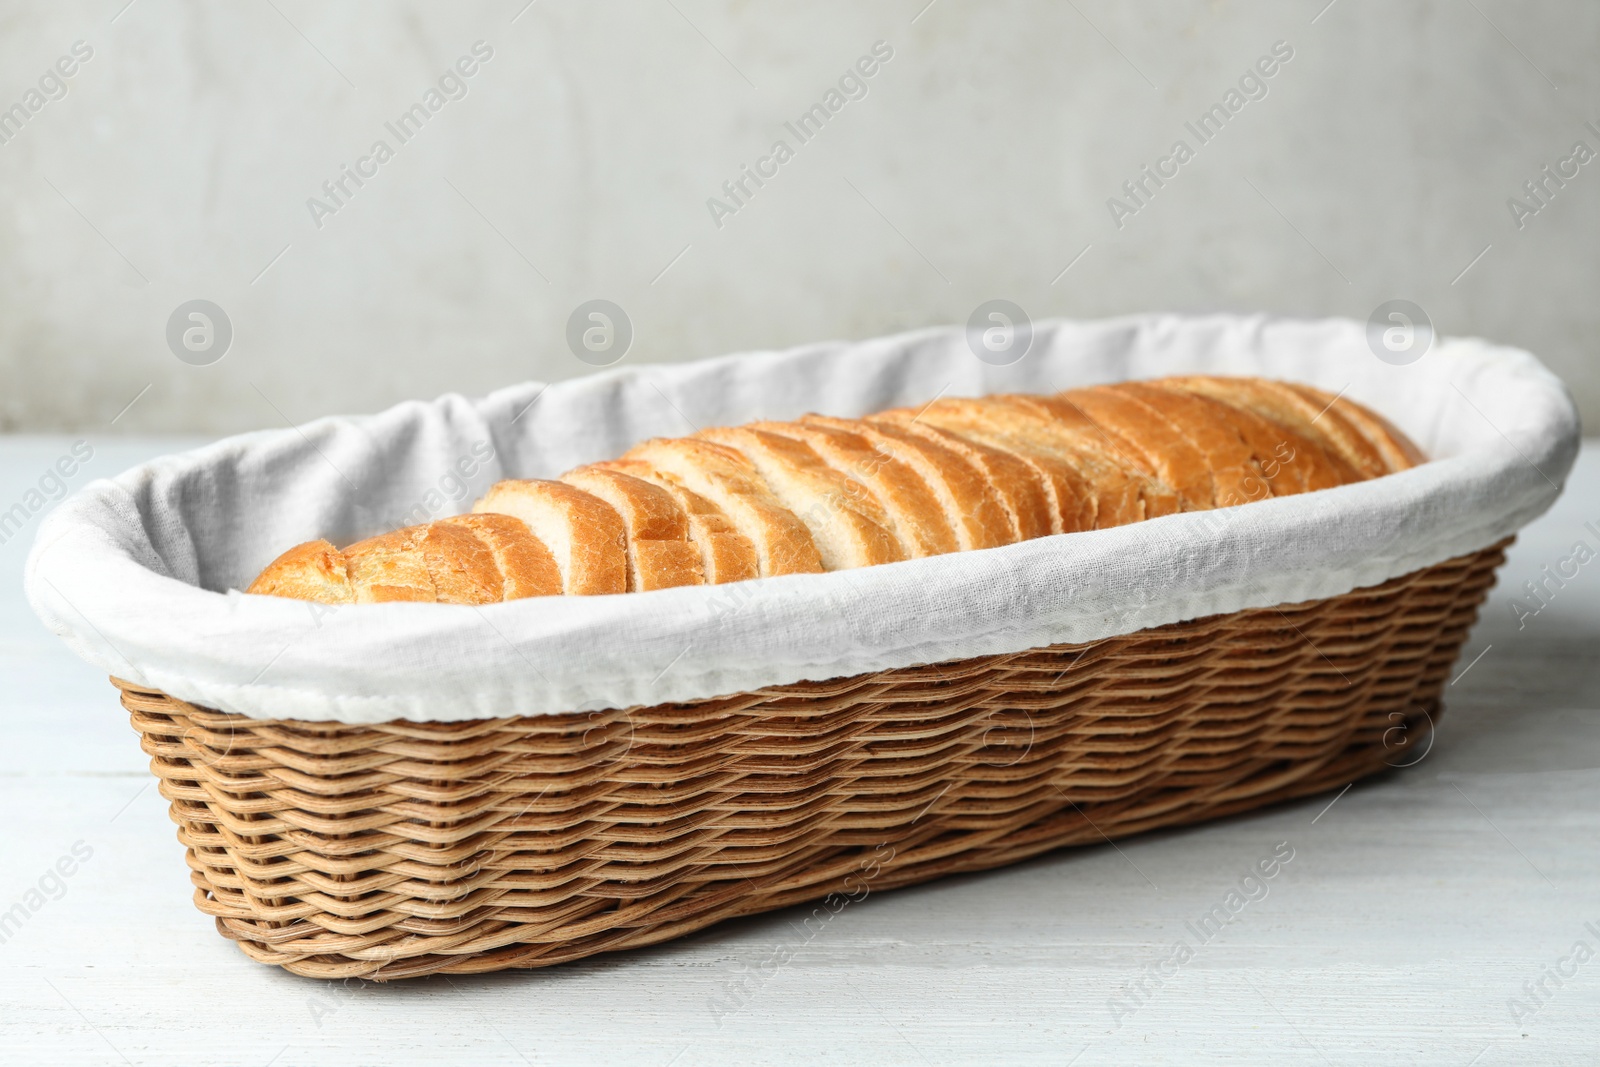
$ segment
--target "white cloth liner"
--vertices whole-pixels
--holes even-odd
[[[149,463],[79,490],[42,522],[26,568],[26,592],[40,619],[97,668],[198,704],[257,717],[344,721],[453,720],[697,700],[775,685],[1107,637],[1205,615],[1337,595],[1491,545],[1545,511],[1557,496],[1580,444],[1576,410],[1562,383],[1526,352],[1470,339],[1442,340],[1418,363],[1392,367],[1368,351],[1363,323],[1250,317],[1165,315],[1037,324],[1031,351],[1012,367],[992,367],[971,355],[961,329],[933,328],[859,343],[831,343],[682,364],[622,368],[554,385],[518,384],[475,402],[450,394],[431,403],[407,402],[373,417],[321,419],[299,428],[251,433]],[[320,535],[340,544],[422,518],[462,511],[499,477],[552,477],[576,464],[615,456],[637,440],[707,426],[820,411],[848,417],[945,396],[1036,391],[1185,372],[1246,373],[1309,382],[1374,407],[1407,431],[1435,461],[1397,475],[1323,492],[859,570],[615,596],[531,599],[484,607],[406,604],[327,606],[236,593],[285,547]]]

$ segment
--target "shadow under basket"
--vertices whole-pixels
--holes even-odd
[[[1445,682],[1510,541],[1361,590],[1300,604],[1219,615],[1093,642],[767,689],[703,702],[552,716],[360,725],[253,718],[207,710],[115,678],[187,851],[197,906],[251,957],[314,978],[395,978],[540,966],[661,942],[730,918],[823,898],[833,910],[865,893],[1019,861],[1062,846],[1087,844],[1225,815],[1332,788],[1424,755]]]

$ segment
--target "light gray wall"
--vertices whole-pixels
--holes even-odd
[[[19,101],[78,39],[94,49],[61,99],[46,103],[0,151],[0,429],[228,431],[586,371],[563,341],[569,312],[592,296],[622,304],[637,331],[629,361],[674,360],[963,320],[981,300],[1005,296],[1037,316],[1219,309],[1365,317],[1391,297],[1417,301],[1443,332],[1476,334],[1529,347],[1564,376],[1599,426],[1599,162],[1589,164],[1518,230],[1506,200],[1581,140],[1600,151],[1600,5],[1588,0],[1335,0],[1173,2],[913,0],[777,4],[715,0],[453,3],[208,2],[27,2],[0,8],[0,107]],[[1294,56],[1138,213],[1114,226],[1106,201],[1146,163],[1154,164],[1202,113],[1280,40]],[[164,338],[170,312],[197,296],[223,306],[236,333],[225,359],[199,368],[176,360]],[[411,142],[402,146],[383,128],[480,39],[494,54]],[[881,39],[894,54],[808,145],[783,129]],[[705,201],[782,136],[796,156],[718,228]],[[319,229],[306,201],[381,136],[397,153]]]

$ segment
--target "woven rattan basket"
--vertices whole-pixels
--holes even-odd
[[[552,716],[361,726],[309,721],[266,721],[203,709],[115,678],[186,847],[198,907],[253,958],[314,978],[391,978],[541,966],[667,940],[725,919],[821,898],[832,909],[867,892],[1014,862],[1046,851],[1247,810],[1413,762],[1439,711],[1444,683],[1503,556],[1504,544],[1333,598],[1204,618],[1095,642],[772,688],[704,702]]]

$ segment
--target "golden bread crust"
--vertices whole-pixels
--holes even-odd
[[[955,534],[959,550],[994,547],[1020,539],[1003,501],[983,468],[932,436],[921,436],[894,424],[806,415],[800,423],[857,434],[871,446],[915,471],[929,488]]]
[[[326,603],[350,603],[355,601],[354,589],[351,584],[344,555],[328,541],[319,539],[292,547],[267,565],[245,591],[250,594],[269,595]]]
[[[551,550],[562,578],[563,592],[569,595],[603,595],[627,591],[627,551],[623,521],[614,509],[597,497],[559,481],[539,480],[507,480],[497,483],[474,507],[473,512],[508,514],[526,523],[531,532]]]
[[[908,557],[921,557],[955,551],[960,546],[954,525],[932,488],[917,470],[874,444],[855,427],[799,422],[755,424],[762,429],[807,444],[835,473],[864,487],[886,519]]]
[[[755,548],[762,577],[823,571],[822,561],[807,525],[785,507],[749,461],[736,450],[705,439],[687,438],[683,439],[655,439],[635,446],[622,458],[641,460],[678,479],[687,488],[718,506]]]
[[[690,542],[688,516],[673,495],[658,486],[624,472],[590,464],[563,475],[561,480],[601,499],[611,506],[623,520],[628,563],[628,591],[642,591],[706,583],[700,550]]]

